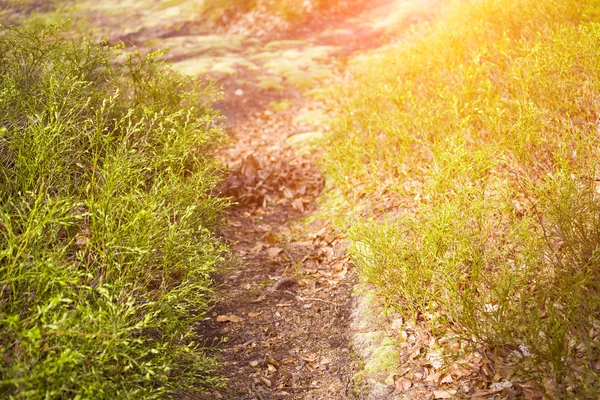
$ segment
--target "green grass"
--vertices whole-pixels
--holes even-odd
[[[329,144],[328,169],[352,199],[369,194],[390,199],[395,206],[381,218],[352,222],[351,235],[354,240],[354,258],[366,279],[376,284],[389,303],[414,322],[428,325],[439,338],[452,332],[480,347],[508,353],[522,345],[532,354],[520,361],[520,378],[537,382],[553,397],[596,398],[599,392],[600,329],[600,201],[598,187],[600,63],[598,59],[600,24],[594,22],[600,4],[596,1],[552,0],[487,0],[453,2],[437,23],[381,51],[355,61],[353,67],[355,82],[339,94],[345,112]]]
[[[198,89],[199,83],[182,78],[164,67],[158,54],[129,56],[124,66],[115,62],[116,51],[88,41],[71,39],[63,28],[0,30],[0,281],[0,397],[22,399],[92,398],[97,399],[134,398],[151,399],[200,390],[219,381],[211,375],[216,365],[196,342],[195,325],[204,318],[210,296],[210,274],[220,263],[223,250],[211,233],[226,202],[211,195],[218,178],[218,167],[211,153],[222,142],[222,133],[213,123],[216,114],[209,105],[216,94],[210,87]]]

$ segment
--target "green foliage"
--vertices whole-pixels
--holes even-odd
[[[216,365],[193,340],[195,324],[204,317],[210,295],[209,275],[220,262],[223,249],[211,235],[225,202],[210,195],[218,179],[213,151],[223,138],[213,122],[216,115],[209,105],[215,93],[210,87],[196,90],[197,83],[185,79],[162,66],[159,54],[129,56],[124,66],[115,62],[117,52],[101,44],[70,39],[64,29],[53,27],[40,30],[2,28],[0,35],[0,288],[0,391],[2,398],[88,398],[99,399],[132,398],[148,399],[202,388],[218,381],[210,376]]]
[[[354,188],[388,194],[410,210],[385,221],[363,221],[353,225],[354,256],[367,279],[378,285],[390,304],[415,321],[423,322],[426,315],[435,332],[441,336],[451,331],[488,348],[513,349],[524,346],[531,355],[523,358],[521,373],[540,382],[551,376],[554,385],[546,386],[551,395],[596,398],[600,389],[598,367],[600,344],[600,299],[598,292],[600,241],[600,201],[597,184],[598,102],[600,94],[600,65],[597,61],[600,25],[591,21],[591,10],[597,9],[598,1],[518,0],[455,1],[445,12],[446,16],[429,30],[354,63],[356,83],[341,94],[348,111],[330,142],[329,169],[350,194]]]

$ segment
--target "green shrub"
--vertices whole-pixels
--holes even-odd
[[[196,323],[203,318],[210,295],[209,274],[218,266],[223,250],[211,233],[225,202],[210,195],[218,179],[217,165],[211,153],[221,141],[221,132],[213,123],[216,114],[210,107],[213,89],[194,89],[195,84],[164,68],[158,54],[129,56],[124,66],[115,63],[117,52],[103,45],[71,39],[62,28],[53,27],[40,31],[2,28],[0,35],[0,295],[0,395],[7,398],[159,398],[175,393],[201,389],[218,381],[210,376],[215,364],[194,341]]]
[[[355,241],[354,257],[366,278],[378,286],[389,303],[414,321],[429,324],[439,337],[453,331],[478,346],[497,349],[526,349],[520,376],[542,382],[552,396],[597,397],[599,392],[600,304],[598,289],[600,242],[597,176],[600,79],[598,52],[600,25],[592,21],[597,1],[520,0],[508,1],[486,0],[453,2],[441,21],[425,32],[354,63],[355,83],[342,94],[347,112],[331,140],[328,165],[331,172],[350,194],[357,187],[372,193],[386,194],[408,210],[396,217],[355,223],[350,233]]]

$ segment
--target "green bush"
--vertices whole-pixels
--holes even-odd
[[[114,61],[119,53],[103,45],[71,39],[63,28],[55,27],[39,30],[1,28],[0,36],[0,302],[0,395],[4,398],[91,398],[95,399],[136,398],[149,399],[202,388],[218,381],[211,377],[215,364],[194,341],[196,323],[204,317],[210,295],[209,274],[219,265],[223,250],[211,233],[226,202],[210,195],[218,179],[218,167],[211,153],[222,140],[221,130],[213,124],[216,115],[210,106],[214,92],[211,88],[193,89],[197,84],[167,70],[160,62],[160,54],[130,55],[123,66]]]
[[[342,95],[347,111],[330,143],[329,170],[350,194],[356,187],[391,198],[406,211],[393,218],[357,222],[350,232],[355,242],[354,257],[367,279],[378,286],[390,304],[415,322],[428,323],[439,337],[454,332],[477,346],[500,350],[525,349],[520,378],[536,380],[553,396],[597,397],[599,392],[600,342],[600,297],[598,293],[600,242],[600,199],[598,195],[598,101],[600,97],[600,66],[598,59],[600,24],[592,22],[599,2],[568,0],[454,1],[442,19],[429,30],[354,63],[355,82]]]

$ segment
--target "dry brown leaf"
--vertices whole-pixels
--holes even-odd
[[[273,365],[273,366],[277,366],[280,364],[275,359],[271,357],[267,357],[266,360],[267,363]]]
[[[266,386],[270,388],[272,386],[272,382],[268,379],[266,378],[261,376],[260,378],[259,378],[261,382],[265,384]]]
[[[276,235],[272,232],[269,231],[264,237],[265,242],[270,243],[280,243],[281,241],[281,239]]]
[[[413,384],[410,380],[406,379],[397,379],[395,383],[396,388],[401,392],[405,392],[409,390],[413,385]]]
[[[428,357],[428,361],[429,359],[430,363],[435,370],[440,369],[444,364],[442,356],[442,352],[439,350],[434,350],[429,352]]]
[[[249,179],[255,179],[261,166],[260,162],[255,156],[251,154],[245,158],[242,164],[241,171],[244,176]]]
[[[308,363],[315,363],[316,361],[316,357],[312,356],[310,356],[298,355],[299,358],[304,361]]]
[[[283,192],[284,196],[288,199],[293,199],[295,197],[293,192],[287,187],[286,186],[283,190]]]
[[[255,318],[261,315],[263,313],[261,312],[251,312],[246,315],[251,318]]]
[[[276,247],[272,247],[267,250],[267,255],[268,253],[269,258],[274,259],[282,253],[283,249]]]
[[[440,380],[441,376],[442,375],[436,372],[430,372],[425,380],[427,382],[437,382]]]
[[[457,390],[437,390],[439,391],[434,391],[434,398],[437,399],[447,399],[455,397]]]
[[[264,245],[263,243],[258,243],[250,250],[250,254],[251,253],[255,255],[261,252],[265,246]]]
[[[294,209],[300,212],[304,212],[304,204],[302,200],[302,199],[297,198],[291,204]]]
[[[237,323],[244,321],[243,318],[238,317],[234,315],[220,315],[216,317],[216,321],[220,323],[224,323],[228,322]]]
[[[444,374],[446,375],[442,375],[441,380],[440,378],[439,384],[447,384],[455,382],[450,374]]]
[[[457,379],[460,379],[471,374],[473,372],[467,368],[457,364],[456,364],[452,367],[452,371],[454,375],[455,375]]]
[[[329,231],[329,227],[327,226],[326,226],[322,228],[316,233],[314,235],[315,238],[324,238],[328,231]]]
[[[266,298],[266,296],[264,295],[260,295],[258,298],[251,300],[251,303],[259,303],[265,300]]]

